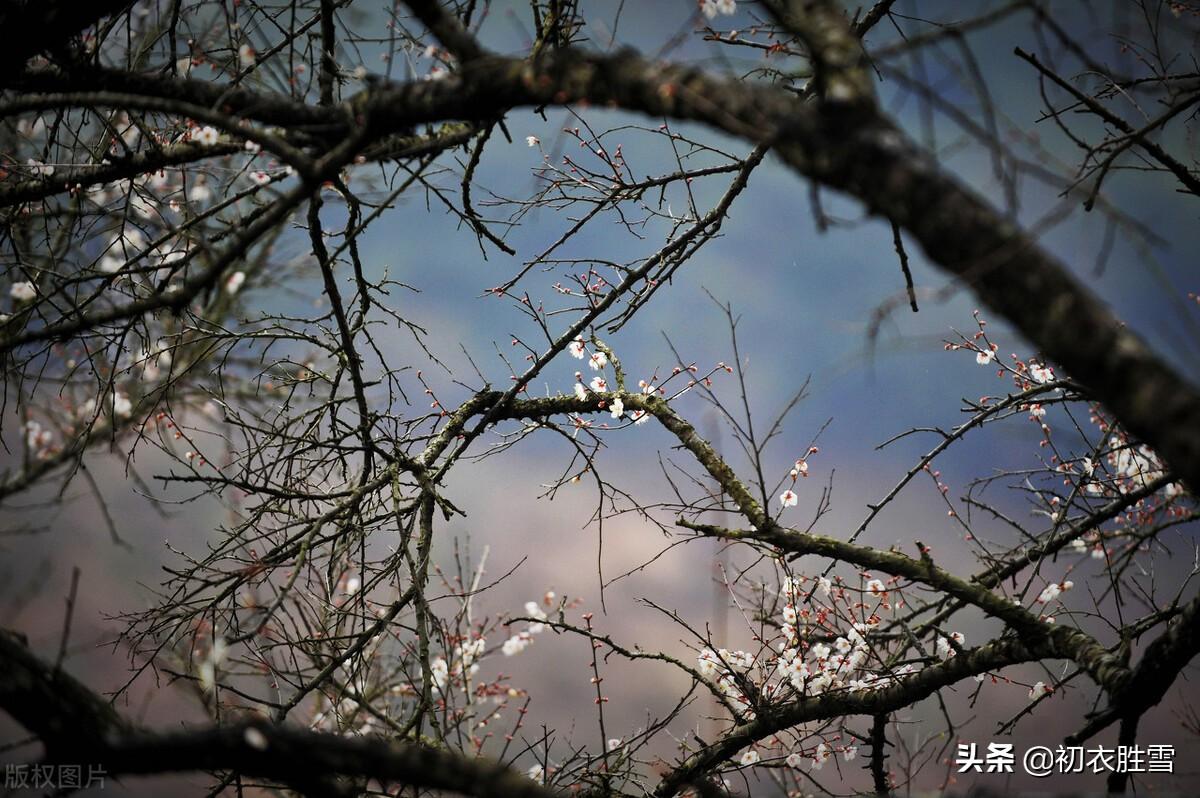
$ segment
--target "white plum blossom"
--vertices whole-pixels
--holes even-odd
[[[783,508],[795,507],[798,503],[798,496],[793,490],[787,489],[778,497]]]
[[[576,382],[573,387],[574,393],[577,398],[581,400],[585,400],[587,395],[585,386],[580,382]]]
[[[33,283],[29,281],[21,281],[13,284],[10,289],[10,295],[12,299],[19,303],[29,302],[35,299],[37,295],[36,289]]]
[[[832,587],[832,581],[826,577],[822,576],[817,578],[818,586],[823,595],[827,597],[831,595]]]
[[[804,758],[800,753],[794,752],[788,755],[786,759],[786,763],[789,767],[796,768],[800,767],[803,762]]]
[[[449,679],[449,667],[444,657],[438,656],[430,664],[430,671],[432,686],[440,692],[444,691]]]
[[[976,361],[978,364],[986,366],[993,362],[995,358],[995,352],[990,349],[983,349],[976,354]]]
[[[592,370],[601,370],[607,365],[608,359],[604,352],[598,350],[589,357],[589,365]]]
[[[1039,680],[1030,688],[1028,695],[1031,700],[1035,700],[1053,692],[1053,688],[1047,685],[1043,682]]]
[[[619,748],[622,744],[622,740],[619,738],[612,738],[607,741],[607,748],[610,752],[615,750]]]
[[[45,131],[45,123],[42,117],[38,116],[32,120],[26,119],[20,120],[17,124],[17,130],[19,134],[27,138],[39,138]]]
[[[829,747],[826,743],[822,742],[817,747],[814,753],[811,768],[813,770],[820,770],[831,755]]]
[[[207,692],[212,692],[215,688],[217,670],[224,660],[227,653],[227,643],[222,637],[216,637],[202,661],[199,668],[198,678],[201,688]]]
[[[256,62],[256,50],[248,44],[244,44],[239,47],[238,53],[239,63],[243,68],[253,66]]]
[[[727,16],[736,13],[736,0],[701,0],[700,4],[700,8],[705,17],[710,20],[715,18],[718,14]]]
[[[213,192],[204,180],[198,177],[193,183],[188,192],[188,199],[193,202],[200,203],[209,201],[212,197]]]
[[[1040,364],[1031,362],[1029,365],[1029,372],[1032,379],[1035,383],[1043,384],[1054,380],[1053,368]]]
[[[711,678],[716,675],[723,666],[722,665],[715,652],[710,649],[704,648],[697,657],[698,667],[701,674],[706,678]]]
[[[747,652],[739,650],[731,652],[725,649],[719,649],[718,653],[725,662],[729,663],[729,665],[743,670],[752,667],[754,660],[753,655]]]
[[[25,423],[26,437],[26,444],[29,449],[39,453],[48,449],[53,442],[53,431],[42,427],[40,423],[34,420],[30,420]]]
[[[857,756],[858,750],[857,746],[847,746],[843,751],[843,756],[845,761],[848,762],[854,761]]]
[[[125,262],[122,258],[115,255],[111,248],[101,257],[96,266],[100,272],[107,274],[111,274],[115,273],[121,269]]]
[[[526,140],[527,146],[531,148],[540,145],[540,139],[536,136],[530,135],[526,136]]]
[[[612,419],[620,419],[624,412],[624,405],[622,399],[618,396],[611,401],[609,408]]]
[[[544,629],[546,625],[542,622],[547,619],[547,615],[535,601],[528,601],[524,606],[525,614],[530,617],[537,619],[530,624],[526,631],[531,634],[540,634]]]
[[[947,660],[953,657],[957,653],[954,647],[951,643],[951,640],[960,647],[964,646],[965,638],[961,633],[955,632],[945,637],[938,636],[935,646],[937,656],[943,660]]]
[[[867,582],[866,590],[875,595],[880,595],[886,591],[886,586],[883,581],[876,579],[872,579]]]
[[[604,392],[608,390],[607,383],[605,379],[601,376],[597,376],[592,378],[589,384],[592,390],[598,392]]]
[[[752,749],[748,749],[740,758],[740,764],[744,766],[754,765],[760,761],[760,756],[756,750]]]
[[[545,780],[545,768],[540,764],[535,764],[529,768],[526,772],[528,778],[540,784],[544,784]]]
[[[225,282],[225,291],[230,295],[236,295],[241,288],[245,281],[247,275],[242,271],[236,271],[228,277]]]
[[[113,412],[114,416],[120,419],[126,419],[130,417],[132,413],[132,404],[129,398],[125,394],[114,391],[113,398]]]
[[[54,173],[55,169],[53,165],[44,163],[40,161],[31,158],[27,160],[26,165],[33,174],[38,177],[49,177]]]
[[[568,351],[575,359],[582,359],[585,355],[585,343],[582,338],[578,337],[568,344]]]
[[[209,126],[205,126],[193,131],[190,136],[191,140],[205,146],[213,146],[217,144],[219,139],[219,134],[215,127]]]
[[[527,632],[522,632],[507,639],[502,646],[502,652],[504,656],[509,657],[520,653],[526,649],[532,641],[531,635]]]
[[[1052,583],[1045,587],[1038,597],[1037,601],[1044,604],[1052,601],[1058,597],[1062,591],[1060,585]]]

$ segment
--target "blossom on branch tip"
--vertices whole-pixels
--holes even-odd
[[[1058,597],[1062,591],[1060,585],[1052,583],[1046,586],[1039,596],[1037,600],[1040,603],[1048,603]]]
[[[35,299],[37,295],[36,289],[33,283],[29,281],[21,281],[13,284],[10,289],[10,295],[16,302],[21,303],[29,302]]]
[[[795,506],[798,504],[798,495],[790,489],[783,492],[779,497],[782,507],[787,508]]]

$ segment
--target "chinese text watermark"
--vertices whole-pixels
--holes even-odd
[[[989,742],[983,749],[978,743],[958,743],[955,761],[957,772],[1013,773],[1018,765],[1029,775],[1043,777],[1056,773],[1173,773],[1175,751],[1172,745],[1123,745],[1111,747],[1101,745],[1087,748],[1080,746],[1031,746],[1018,757],[1012,743]]]

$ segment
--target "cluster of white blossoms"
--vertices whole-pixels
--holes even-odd
[[[540,634],[546,628],[544,623],[548,617],[536,601],[527,601],[524,606],[525,614],[529,617],[535,619],[529,623],[525,630],[511,636],[504,642],[501,649],[504,656],[513,656],[522,652],[533,642],[533,636]],[[547,598],[552,602],[554,593],[547,593]]]
[[[211,644],[203,654],[198,669],[198,680],[201,687],[205,692],[212,692],[215,688],[218,670],[223,663],[228,652],[227,642],[219,636],[213,640]]]
[[[834,756],[834,748],[826,742],[822,741],[812,748],[811,752],[807,754],[800,751],[794,751],[785,756],[785,761],[788,766],[794,768],[800,768],[808,761],[811,770],[819,770]],[[756,749],[750,748],[745,751],[737,762],[743,766],[751,766],[759,763],[763,759]],[[851,762],[856,759],[858,752],[858,746],[842,746],[838,749],[846,762]]]
[[[10,295],[14,302],[21,304],[33,301],[37,296],[37,290],[34,284],[29,281],[20,281],[13,283],[10,289]]]
[[[697,658],[699,673],[715,687],[739,715],[750,719],[754,716],[753,703],[745,691],[751,687],[767,701],[794,693],[811,696],[834,690],[865,691],[885,688],[915,672],[919,665],[911,663],[881,673],[868,668],[872,653],[866,634],[881,621],[873,612],[863,621],[851,623],[843,632],[836,631],[831,622],[833,614],[829,608],[797,608],[806,599],[805,578],[786,577],[780,589],[784,602],[780,614],[781,639],[758,656],[739,650],[703,648]],[[872,579],[866,582],[863,595],[878,598],[879,608],[898,608],[903,602],[888,600],[888,591],[883,580]],[[950,659],[966,641],[962,633],[952,632],[937,641],[937,653],[942,660]],[[827,577],[817,577],[814,589],[830,599],[835,591],[834,582]],[[847,594],[840,584],[836,589],[839,599]]]
[[[169,343],[161,339],[152,346],[142,345],[134,361],[134,366],[142,368],[142,378],[149,382],[156,382],[161,378],[163,371],[169,369],[172,363],[172,356]]]
[[[1164,474],[1164,467],[1158,455],[1145,445],[1133,446],[1119,436],[1112,436],[1109,441],[1111,449],[1106,458],[1117,476],[1129,482],[1128,486],[1123,485],[1118,488],[1123,492],[1145,487]]]
[[[479,670],[477,662],[485,652],[487,639],[481,636],[455,647],[449,663],[443,656],[435,657],[429,666],[433,688],[444,694],[452,678],[466,680],[472,679]]]
[[[1168,472],[1161,458],[1149,447],[1131,440],[1093,405],[1089,420],[1105,437],[1098,443],[1087,442],[1088,448],[1096,447],[1094,454],[1078,457],[1052,458],[1054,472],[1063,475],[1073,497],[1075,490],[1088,497],[1111,498],[1142,490],[1163,477]],[[998,345],[990,340],[985,332],[986,322],[974,311],[978,331],[969,337],[963,336],[961,343],[947,342],[945,349],[974,352],[977,364],[998,366],[997,377],[1010,377],[1017,392],[1024,392],[1050,385],[1063,378],[1051,365],[1034,358],[1023,360],[1015,353],[1002,360],[997,355]],[[1039,426],[1043,435],[1040,446],[1050,446],[1052,431],[1048,421],[1048,405],[1056,400],[1075,399],[1067,390],[1056,385],[1055,390],[1043,389],[1038,401],[1031,401],[1017,407],[1028,412],[1028,419]],[[1110,555],[1099,530],[1094,529],[1073,538],[1069,544],[1071,553],[1089,554],[1093,559],[1104,560]],[[1056,524],[1064,522],[1072,499],[1049,492],[1046,510],[1039,511]],[[1164,486],[1157,496],[1167,503],[1185,494],[1182,483],[1174,482]],[[1039,601],[1044,604],[1054,600],[1062,586],[1048,586]],[[791,493],[779,497],[786,507],[795,501]],[[980,404],[987,404],[992,397],[984,397]],[[1183,512],[1181,508],[1171,508],[1167,511]],[[1054,617],[1043,618],[1053,624]]]
[[[809,474],[809,467],[808,458],[820,451],[817,446],[810,446],[804,457],[796,460],[788,475],[793,487],[799,478],[807,478]],[[797,506],[799,497],[790,486],[778,497],[783,509]]]
[[[25,422],[25,439],[28,450],[38,459],[47,459],[55,453],[55,436],[53,431],[41,425],[38,421],[31,419]]]
[[[956,632],[952,632],[947,635],[938,637],[935,646],[935,650],[938,657],[943,660],[947,660],[955,656],[957,652],[955,646],[962,648],[965,644],[965,637],[962,633]]]
[[[707,19],[713,19],[719,15],[723,15],[727,16],[735,14],[737,9],[736,0],[700,0],[700,10]]]
[[[603,350],[589,351],[586,343],[582,337],[577,337],[568,344],[567,350],[574,359],[582,360],[586,359],[589,367],[592,371],[603,372],[609,364],[609,358]],[[576,372],[573,387],[574,395],[581,400],[587,399],[589,391],[599,394],[610,392],[609,383],[602,373],[598,373],[585,384],[582,372]],[[624,402],[619,395],[608,400],[606,406],[612,419],[618,420],[626,416]],[[632,410],[627,416],[636,426],[648,421],[650,417],[646,410]],[[655,394],[658,390],[657,386],[644,380],[639,380],[639,388],[642,393],[648,395]]]
[[[753,655],[743,651],[730,651],[722,648],[714,651],[708,647],[700,651],[697,661],[699,672],[717,688],[734,710],[748,719],[752,719],[755,715],[750,700],[738,684],[739,680],[745,681],[749,678],[744,674],[755,664]]]
[[[105,410],[111,412],[116,419],[123,420],[129,419],[132,415],[133,405],[131,400],[126,394],[114,389],[108,396],[104,406]],[[97,409],[96,398],[87,400],[79,406],[75,416],[80,420],[89,420],[96,415]]]
[[[1062,593],[1073,588],[1074,584],[1071,580],[1065,580],[1060,583],[1052,583],[1047,585],[1039,595],[1037,599],[1037,603],[1047,604],[1059,598]]]

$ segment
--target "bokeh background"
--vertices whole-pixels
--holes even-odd
[[[769,157],[735,205],[722,230],[632,322],[608,339],[634,380],[676,365],[672,349],[704,368],[733,357],[725,314],[709,294],[733,307],[755,418],[771,419],[806,380],[810,388],[767,454],[780,477],[827,422],[792,521],[809,518],[823,487],[832,483],[832,508],[816,529],[846,536],[936,439],[916,434],[879,450],[878,445],[909,428],[954,425],[964,401],[1008,391],[1008,384],[967,354],[943,351],[943,341],[974,332],[973,310],[980,309],[1002,354],[1037,354],[977,297],[950,282],[909,245],[921,312],[908,311],[890,228],[850,202],[824,191],[823,208],[837,222],[826,233],[817,230],[808,184]],[[516,571],[477,600],[488,614],[515,613],[549,589],[596,613],[595,626],[625,643],[689,657],[685,632],[644,602],[672,608],[697,628],[725,629],[730,648],[747,642],[750,629],[716,584],[719,562],[734,570],[748,555],[698,541],[681,546],[632,514],[594,524],[597,496],[586,480],[541,500],[571,456],[561,439],[547,435],[455,471],[447,495],[468,514],[439,529],[438,556],[448,563],[456,540],[485,562],[489,578]],[[119,446],[84,460],[128,546],[112,543],[95,496],[80,480],[49,482],[0,508],[0,616],[45,655],[57,650],[73,568],[80,573],[67,668],[98,690],[113,691],[131,677],[128,655],[116,641],[126,612],[147,607],[179,551],[200,551],[230,509],[155,485],[153,477],[171,468],[161,453]],[[415,191],[368,233],[361,245],[366,264],[418,290],[395,297],[398,311],[430,332],[427,343],[453,375],[477,386],[469,356],[492,384],[506,387],[510,373],[501,359],[513,337],[536,339],[536,330],[518,309],[485,293],[563,233],[571,221],[545,207],[527,215],[505,235],[519,258],[481,249],[457,218]],[[1162,239],[1148,244],[1118,235],[1102,269],[1105,229],[1100,213],[1077,211],[1041,241],[1184,374],[1198,371],[1195,259],[1200,247],[1196,202],[1160,175],[1116,172],[1107,181],[1103,195]],[[484,664],[510,674],[533,698],[525,729],[554,728],[562,742],[597,744],[588,647],[582,640],[543,634],[525,654]],[[618,43],[732,75],[759,65],[760,56],[702,41],[692,1],[654,2],[596,2],[583,37],[602,50]],[[1029,136],[1063,165],[1075,164],[1079,152],[1041,117],[1035,75],[1011,51],[1043,48],[1026,14],[1016,13],[967,39],[987,79],[1006,141]],[[567,110],[510,113],[511,144],[495,135],[480,165],[476,183],[511,198],[533,193],[536,167],[580,148],[562,129],[579,124]],[[930,481],[915,480],[861,538],[872,546],[909,548],[916,537],[933,546],[943,565],[968,573],[974,563]],[[1003,195],[986,152],[963,137],[893,82],[882,81],[882,101],[960,177],[1001,205]],[[1037,426],[1011,422],[975,433],[936,462],[955,496],[977,476],[1037,465]],[[669,497],[659,457],[686,463],[663,432],[649,424],[611,434],[597,464],[605,477],[649,503]],[[609,734],[632,733],[672,704],[688,683],[666,667],[614,663],[606,671]],[[1196,785],[1198,741],[1181,726],[1181,709],[1200,695],[1184,677],[1143,723],[1142,742],[1175,744],[1177,777],[1155,780],[1155,794]],[[1061,3],[1057,17],[1103,63],[1131,65],[1112,30],[1138,21],[1133,3]],[[604,139],[621,146],[635,173],[664,173],[670,152],[652,132],[660,122],[591,108],[582,113],[595,130],[626,128]],[[665,228],[654,222],[637,238],[611,222],[600,222],[572,240],[562,255],[625,262],[660,247]],[[1024,686],[987,685],[972,709],[947,692],[965,740],[985,743],[1027,699]],[[146,672],[122,700],[124,711],[159,727],[200,717],[189,694]],[[1070,689],[1016,729],[1016,745],[1055,744],[1078,726],[1091,693]],[[485,44],[501,52],[522,52],[530,40],[525,3],[495,2],[480,31]],[[402,330],[382,330],[378,340],[393,361],[427,369],[443,400],[465,396]],[[1019,776],[977,778],[992,788],[1100,792],[1103,775],[1039,781]],[[745,466],[716,412],[687,396],[678,408],[738,466]],[[974,113],[978,102],[948,63],[929,57],[919,66],[945,98]],[[914,18],[976,13],[999,3],[899,2],[902,30],[922,30]],[[278,312],[312,303],[317,286],[297,282],[284,291],[247,291],[243,302]],[[898,714],[905,745],[915,748],[941,728],[937,701]],[[1031,226],[1064,199],[1047,186],[1021,179],[1019,220]],[[120,784],[129,794],[202,794],[203,778]],[[569,391],[577,361],[566,359],[546,370],[530,393]],[[1159,563],[1161,580],[1188,572],[1192,530],[1174,537],[1178,560]],[[365,50],[367,70],[421,73],[419,53],[387,63]],[[697,127],[671,125],[678,132],[743,155],[750,147]],[[1016,517],[1030,517],[1027,499],[997,485],[987,496]],[[9,409],[0,467],[11,467],[19,421]],[[724,189],[723,179],[696,181],[697,204],[703,211]],[[555,276],[533,274],[523,283],[534,295],[550,297]],[[913,786],[928,791],[941,782],[946,768],[933,763]],[[974,645],[996,628],[979,619],[962,629]],[[1194,158],[1196,143],[1169,130],[1164,142]],[[844,769],[845,792],[867,783],[856,763]],[[700,704],[675,731],[709,727]],[[359,29],[385,24],[384,10],[366,6]],[[902,35],[885,21],[869,38],[875,46]],[[1088,560],[1074,573],[1077,584],[1097,578],[1100,564]],[[606,578],[637,569],[608,588],[601,607],[599,563]],[[493,219],[507,214],[481,192],[476,201]],[[737,399],[732,377],[715,386],[726,400]],[[828,767],[820,781],[835,790],[839,777]],[[751,3],[740,3],[738,21],[748,24]],[[977,518],[980,531],[1002,535],[998,527]],[[304,237],[284,244],[302,255]],[[1116,744],[1113,730],[1095,741]],[[18,734],[0,720],[7,740]],[[1033,679],[1037,669],[1012,669]]]

